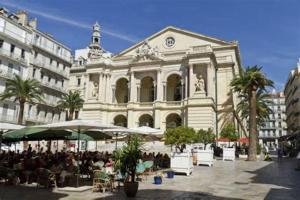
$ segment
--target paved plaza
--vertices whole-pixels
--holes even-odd
[[[194,168],[194,173],[190,176],[176,175],[174,179],[163,179],[163,185],[154,185],[152,182],[152,177],[148,177],[144,182],[140,184],[139,190],[136,199],[171,199],[175,200],[184,199],[217,200],[252,199],[293,200],[300,199],[300,171],[295,171],[296,161],[293,159],[284,158],[282,161],[263,162],[265,161],[250,162],[239,160],[234,162],[217,160],[213,167],[199,166]],[[123,191],[110,193],[110,192],[103,193],[97,192],[94,193],[90,190],[83,192],[60,192],[56,190],[52,191],[47,189],[37,189],[33,187],[18,186],[18,187],[0,185],[0,200],[59,200],[89,200],[106,199],[110,200],[117,199],[126,199]]]

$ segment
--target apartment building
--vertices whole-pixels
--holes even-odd
[[[32,105],[28,103],[25,107],[24,120],[23,124],[36,124],[56,122],[65,120],[65,113],[56,108],[57,102],[67,91],[69,78],[69,73],[72,62],[71,50],[61,43],[56,40],[51,35],[44,33],[37,28],[37,19],[29,19],[28,14],[24,11],[19,11],[15,13],[10,13],[6,8],[0,8],[0,93],[4,91],[6,86],[6,80],[13,78],[16,73],[24,79],[35,79],[41,82],[45,102]],[[17,123],[18,109],[18,104],[10,99],[0,103],[0,121],[13,123]]]

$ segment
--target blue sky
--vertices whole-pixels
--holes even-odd
[[[275,83],[277,89],[281,90],[287,79],[290,70],[295,67],[300,54],[300,0],[294,0],[150,0],[44,0],[1,0],[0,5],[5,7],[12,11],[19,9],[26,9],[32,17],[38,17],[38,29],[49,33],[72,49],[76,49],[86,47],[90,40],[91,26],[96,20],[100,23],[103,32],[102,41],[104,48],[112,52],[117,53],[150,35],[170,25],[229,41],[239,40],[243,66],[256,65],[263,66],[263,70]]]

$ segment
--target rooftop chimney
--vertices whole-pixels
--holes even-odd
[[[6,8],[2,7],[1,9],[0,7],[0,15],[3,15],[7,17],[7,13],[9,12]]]
[[[17,16],[19,17],[18,22],[19,23],[24,26],[27,26],[28,22],[28,15],[26,11],[22,10],[16,12],[16,16]]]
[[[34,18],[29,21],[29,26],[33,28],[34,29],[38,28],[37,27],[37,18]]]

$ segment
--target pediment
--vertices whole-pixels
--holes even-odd
[[[213,47],[228,45],[232,45],[233,43],[214,38],[200,34],[188,31],[173,27],[168,27],[154,34],[142,41],[126,49],[115,56],[114,57],[132,56],[135,57],[137,56],[137,52],[145,45],[145,41],[153,50],[154,48],[156,52],[160,53],[181,51],[185,51],[189,49],[194,46],[202,46],[209,45]]]

